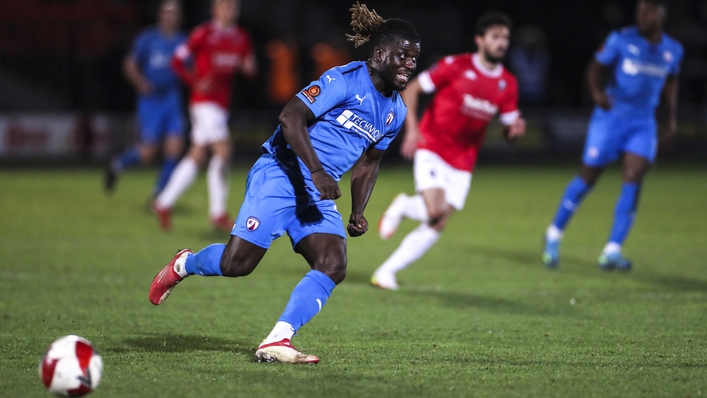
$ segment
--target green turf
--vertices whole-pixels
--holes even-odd
[[[651,172],[644,188],[636,224],[624,250],[636,267],[629,273],[601,273],[594,264],[607,236],[620,183],[617,169],[609,170],[581,208],[566,234],[559,270],[548,272],[540,262],[541,238],[563,190],[577,167],[527,167],[479,165],[465,211],[454,216],[437,245],[411,268],[399,274],[400,292],[378,291],[367,284],[370,275],[415,224],[406,221],[398,235],[386,242],[380,241],[375,230],[349,242],[348,278],[336,289],[324,310],[293,340],[300,350],[320,356],[322,363],[312,366],[255,363],[253,350],[277,320],[294,286],[308,269],[304,261],[292,252],[287,237],[277,241],[254,274],[242,279],[192,277],[179,286],[165,304],[154,308],[146,298],[153,275],[183,246],[199,249],[212,242],[224,242],[228,237],[213,231],[207,222],[205,183],[202,177],[177,205],[172,233],[162,233],[144,205],[155,173],[150,170],[125,174],[112,198],[102,194],[99,171],[1,171],[0,181],[0,397],[46,397],[37,372],[38,361],[49,342],[65,334],[79,334],[91,340],[104,356],[105,370],[95,397],[373,397],[408,396],[431,397],[678,397],[707,395],[706,325],[707,305],[707,175],[702,164],[681,166],[661,165]],[[413,191],[410,167],[385,167],[366,213],[372,226],[398,191]],[[230,207],[235,214],[242,196],[245,169],[233,171]],[[350,201],[346,177],[339,206],[347,218]]]

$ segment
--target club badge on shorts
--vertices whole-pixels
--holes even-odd
[[[258,228],[260,224],[260,220],[255,217],[251,216],[246,220],[246,229],[249,231],[254,231]]]

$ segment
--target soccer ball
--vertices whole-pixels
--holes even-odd
[[[48,390],[56,395],[74,397],[80,397],[89,393],[98,386],[103,371],[103,360],[88,340],[76,335],[70,335],[61,338],[52,343],[46,352],[40,363],[39,368],[40,377]]]

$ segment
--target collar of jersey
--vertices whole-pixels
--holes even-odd
[[[496,68],[490,70],[483,65],[480,61],[477,53],[472,54],[472,60],[473,64],[478,71],[484,75],[491,78],[496,78],[500,77],[503,71],[503,67],[501,64],[497,64]]]

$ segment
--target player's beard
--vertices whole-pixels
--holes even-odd
[[[387,87],[391,88],[397,91],[402,91],[406,88],[407,84],[407,83],[401,85],[401,83],[397,82],[396,79],[395,74],[383,73],[381,73],[381,77]]]
[[[503,62],[505,58],[505,51],[502,52],[501,55],[496,55],[492,54],[489,50],[485,49],[484,51],[484,55],[487,61],[491,62],[492,63],[498,64]]]

